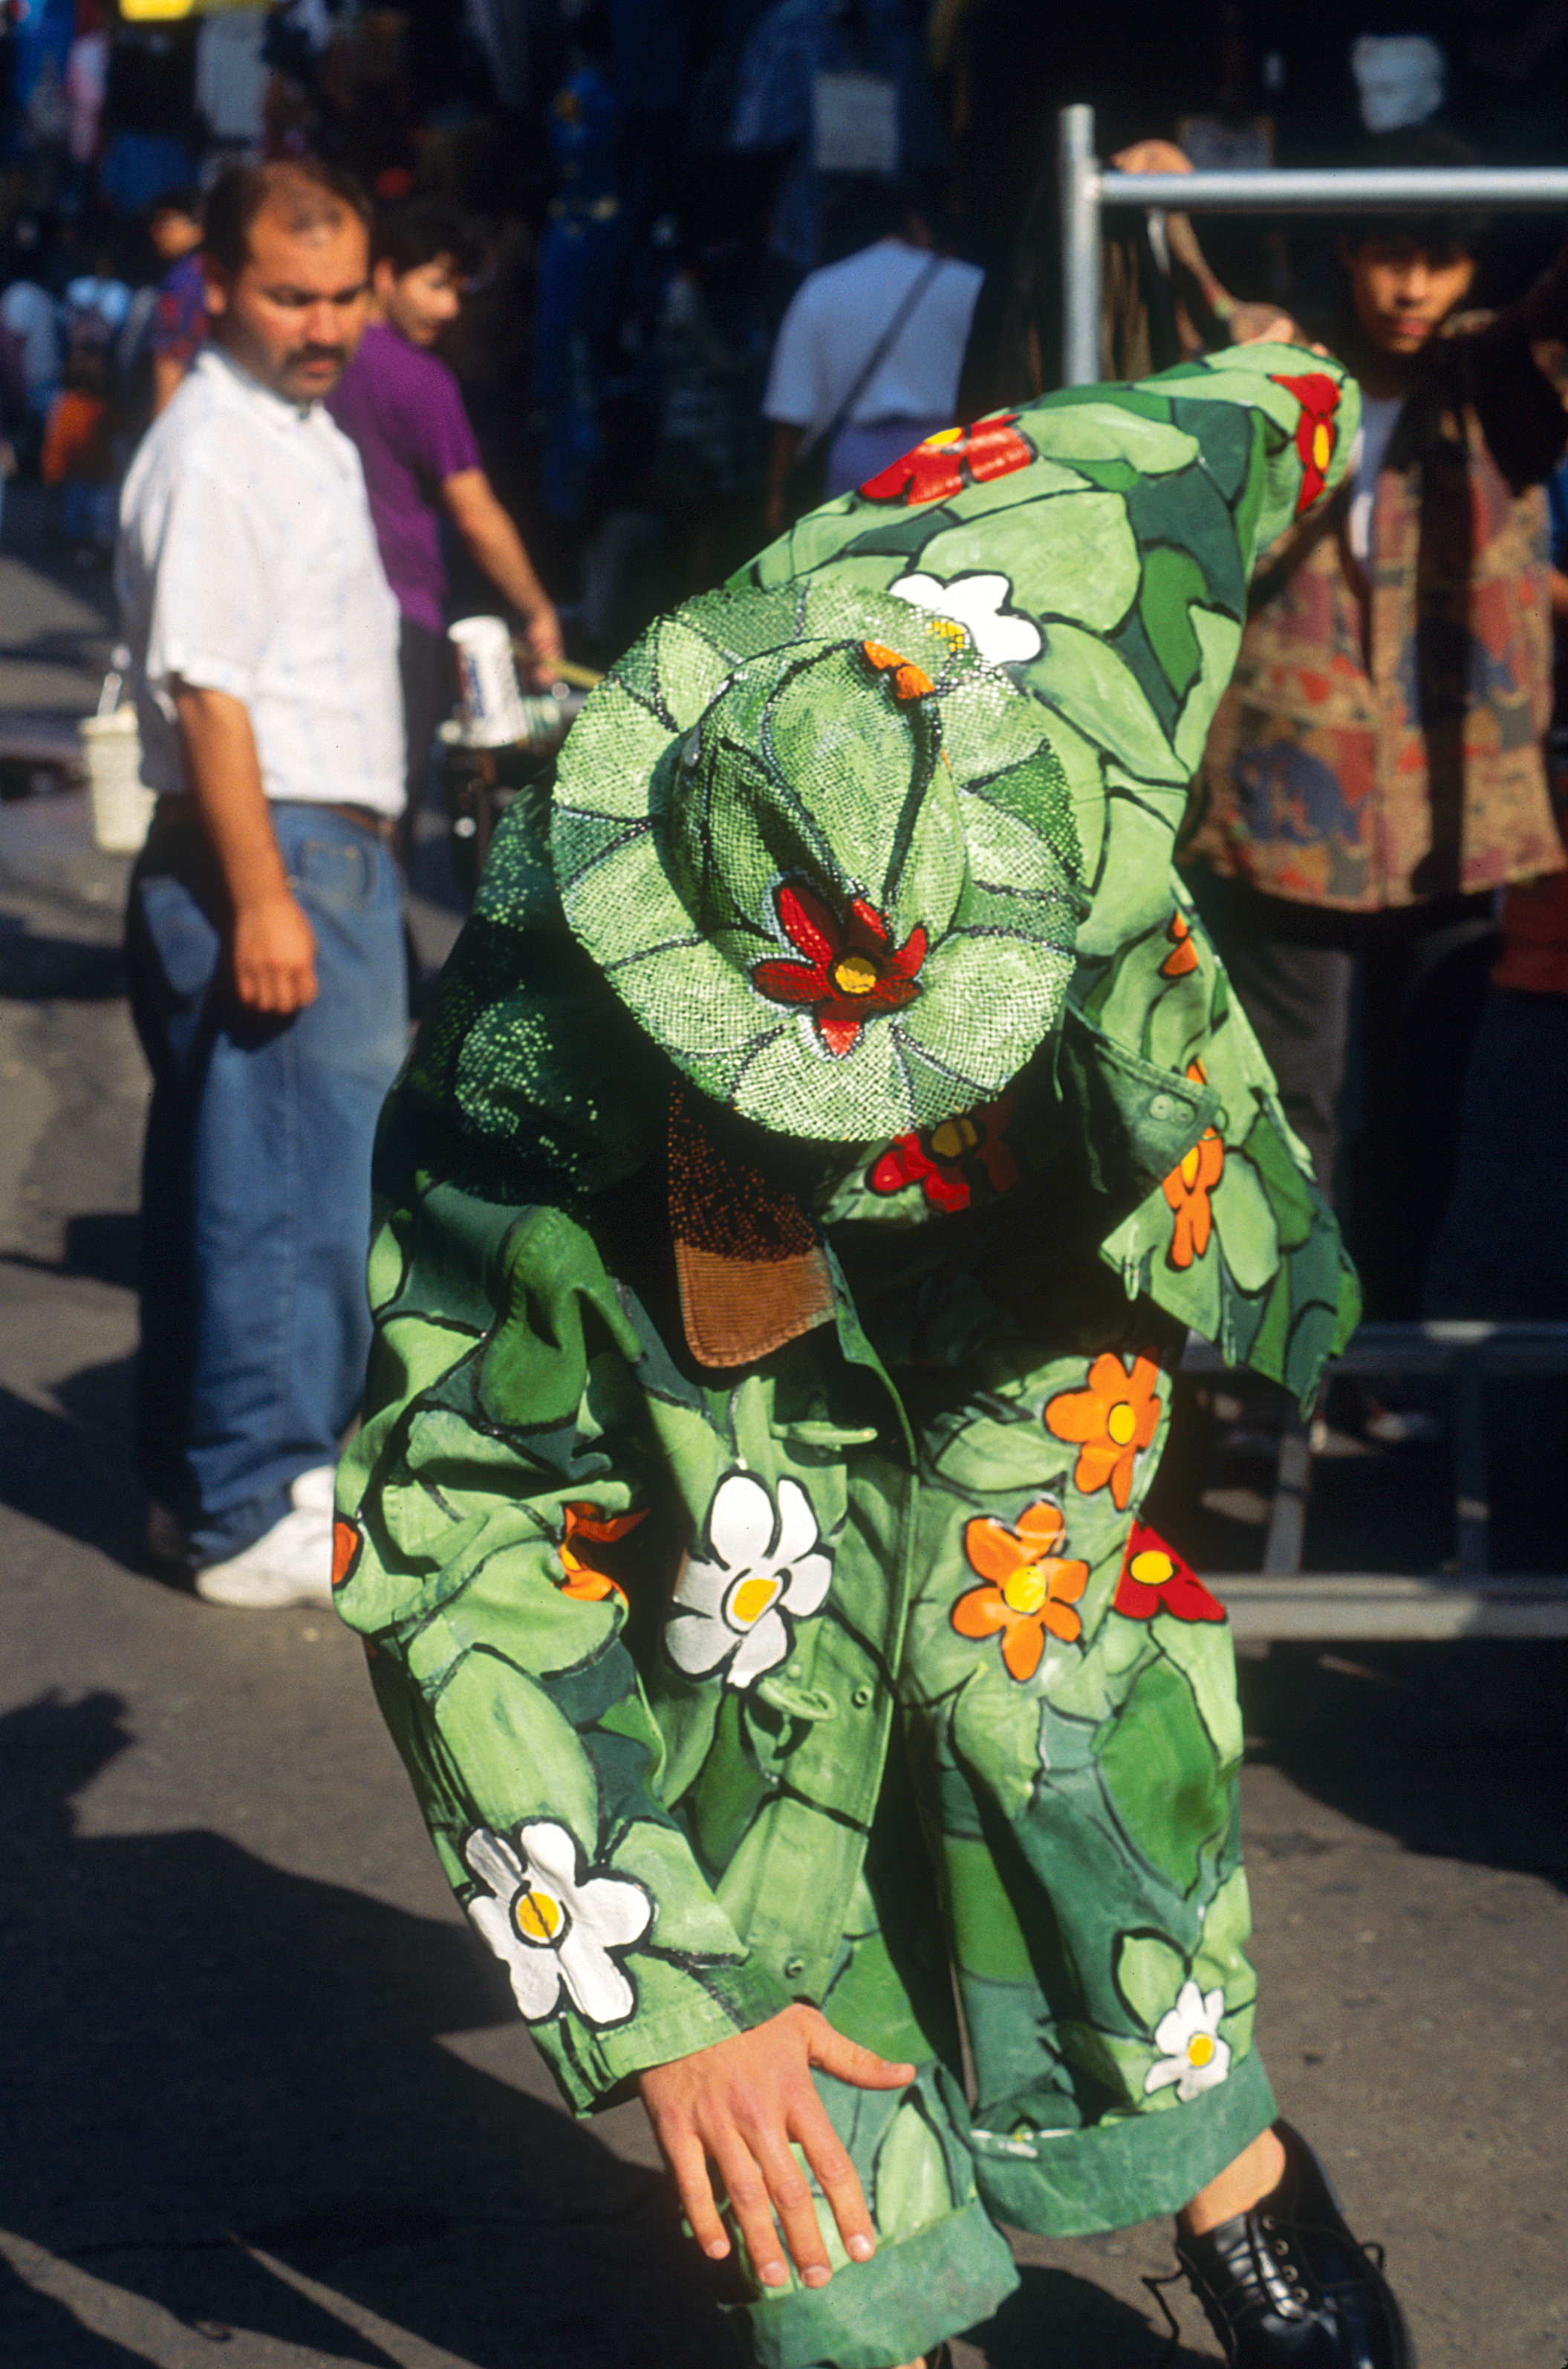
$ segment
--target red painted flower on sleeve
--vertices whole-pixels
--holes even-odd
[[[916,926],[902,947],[894,947],[887,922],[865,899],[854,898],[843,921],[809,888],[786,884],[775,891],[775,908],[781,928],[802,959],[770,958],[754,966],[750,977],[759,992],[775,1003],[809,1008],[820,1039],[830,1053],[841,1057],[853,1050],[864,1024],[877,1013],[904,1007],[919,994],[917,976],[926,956],[925,929]]]
[[[1030,447],[1012,425],[1017,415],[1009,413],[976,423],[971,429],[952,428],[930,437],[858,488],[864,497],[875,501],[904,499],[910,505],[949,498],[959,493],[967,483],[981,482],[1027,466],[1035,456]]]
[[[1333,417],[1341,400],[1341,387],[1324,372],[1311,372],[1298,376],[1272,373],[1272,381],[1295,396],[1301,407],[1296,432],[1297,452],[1302,465],[1302,484],[1296,509],[1299,518],[1322,494],[1337,440],[1337,429]]]
[[[361,1535],[357,1525],[339,1516],[334,1523],[331,1584],[335,1590],[345,1585],[356,1566],[361,1543]]]
[[[1017,1183],[1019,1171],[1013,1152],[1001,1138],[1014,1108],[1014,1097],[1009,1095],[944,1121],[933,1128],[898,1136],[872,1167],[867,1181],[873,1193],[889,1196],[918,1182],[932,1206],[947,1213],[965,1208],[971,1201],[970,1162],[977,1163],[993,1190],[1000,1196]]]
[[[1226,1617],[1223,1608],[1185,1563],[1150,1529],[1135,1523],[1131,1530],[1113,1604],[1113,1610],[1129,1619],[1146,1620],[1162,1612],[1186,1622],[1222,1622]]]

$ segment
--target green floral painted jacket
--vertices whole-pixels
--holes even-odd
[[[365,1635],[373,1679],[453,1887],[510,1968],[519,2005],[574,2106],[603,2103],[635,2072],[752,2024],[825,1985],[882,1781],[920,1490],[946,1484],[923,1449],[984,1386],[988,1357],[1018,1370],[1078,1349],[1091,1381],[1095,1295],[1146,1310],[1151,1344],[1189,1326],[1301,1396],[1356,1321],[1355,1282],[1279,1112],[1269,1074],[1169,861],[1188,782],[1240,638],[1251,552],[1337,481],[1354,426],[1355,391],[1290,349],[1259,349],[1128,389],[1084,390],[933,441],[770,547],[740,580],[764,588],[826,567],[961,620],[1046,707],[1074,798],[1088,892],[1065,1023],[998,1103],[893,1143],[827,1148],[807,1184],[833,1277],[833,1320],[745,1369],[704,1368],[684,1340],[666,1204],[672,1071],[565,929],[542,817],[514,807],[380,1136],[371,1287],[377,1328],[362,1427],[340,1474],[337,1576],[343,1616]],[[725,632],[720,601],[658,628],[637,674],[594,695],[650,709],[685,665],[711,673]]]

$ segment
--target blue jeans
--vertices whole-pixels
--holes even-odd
[[[319,998],[284,1019],[247,1012],[235,997],[226,957],[223,894],[212,853],[194,818],[155,829],[132,876],[126,935],[132,1012],[154,1078],[143,1173],[142,1340],[137,1402],[137,1463],[148,1493],[179,1516],[198,1563],[224,1560],[261,1536],[289,1510],[291,1484],[300,1472],[330,1461],[361,1399],[370,1333],[365,1282],[372,1142],[380,1105],[406,1049],[406,988],[400,880],[392,851],[369,830],[326,808],[275,802],[271,817],[292,887],[315,933]]]

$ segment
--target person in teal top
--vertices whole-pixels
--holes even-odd
[[[1240,640],[1251,557],[1344,475],[1357,398],[1334,365],[1260,347],[1128,387],[1084,389],[942,436],[801,522],[727,585],[656,624],[589,700],[544,796],[514,804],[381,1134],[371,1290],[378,1325],[362,1429],[341,1466],[336,1578],[445,1868],[575,2111],[641,2092],[699,2243],[739,2260],[744,2338],[771,2369],[907,2363],[990,2314],[1017,2280],[999,2221],[1064,2236],[1176,2212],[1179,2258],[1238,2369],[1405,2369],[1399,2306],[1345,2226],[1310,2149],[1281,2123],[1256,2051],[1235,1793],[1242,1737],[1224,1609],[1141,1516],[1189,1328],[1305,1400],[1356,1320],[1356,1287],[1253,1037],[1170,862],[1187,784]]]

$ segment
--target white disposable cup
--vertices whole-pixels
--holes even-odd
[[[142,753],[135,707],[126,704],[105,715],[82,718],[79,727],[87,777],[94,839],[105,853],[136,853],[144,843],[156,795],[141,782]]]
[[[448,631],[457,657],[464,740],[470,745],[486,747],[512,744],[523,738],[526,727],[521,693],[512,658],[510,634],[503,619],[491,615],[476,615],[455,622]]]

